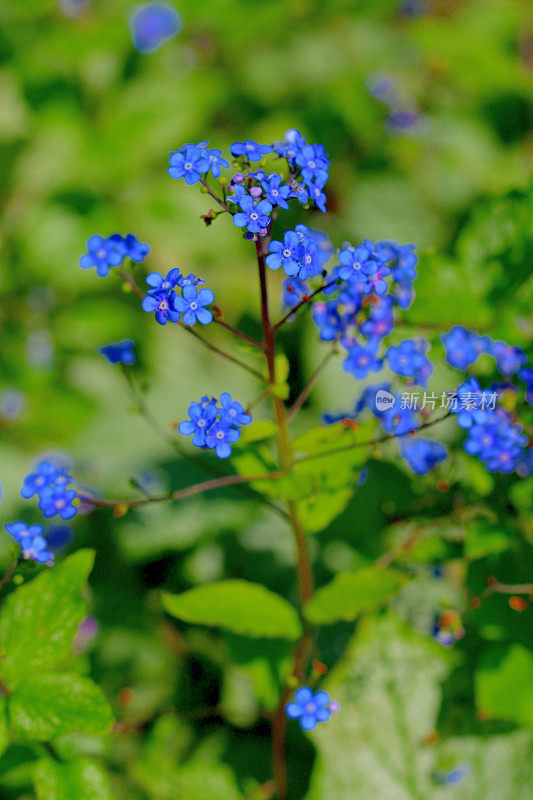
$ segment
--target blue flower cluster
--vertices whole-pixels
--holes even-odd
[[[133,350],[134,344],[133,340],[129,339],[125,339],[117,343],[111,343],[100,348],[98,352],[106,358],[112,364],[122,363],[128,365],[135,363],[135,354]]]
[[[293,701],[287,704],[285,708],[287,716],[291,719],[298,719],[301,729],[307,731],[313,730],[319,722],[327,722],[330,718],[331,714],[339,712],[339,705],[336,701],[331,701],[329,694],[324,691],[319,691],[315,692],[310,688],[306,686],[301,686],[295,693]]]
[[[204,280],[192,274],[184,276],[178,268],[174,268],[165,276],[157,272],[152,272],[147,276],[146,281],[149,287],[147,294],[142,301],[142,309],[149,313],[155,312],[155,319],[161,325],[165,325],[169,322],[178,322],[182,319],[183,324],[191,326],[197,322],[206,325],[213,321],[212,311],[206,307],[214,302],[215,296],[211,289],[198,287]],[[176,289],[181,289],[181,294],[177,293]]]
[[[222,157],[220,149],[209,149],[207,140],[196,144],[185,144],[176,151],[170,152],[168,174],[175,179],[184,179],[188,185],[193,185],[203,180],[203,176],[210,172],[214,178],[219,178],[221,174],[221,167],[228,168],[230,163]]]
[[[298,224],[294,231],[290,230],[285,232],[283,241],[274,240],[269,243],[269,254],[266,258],[266,265],[274,271],[283,268],[284,273],[291,278],[298,277],[302,282],[315,277],[319,275],[325,262],[329,259],[330,253],[326,247],[321,246],[321,242],[315,235],[319,232],[312,231],[306,225]],[[311,294],[310,288],[306,293]]]
[[[58,515],[64,520],[68,520],[74,517],[79,509],[73,504],[77,496],[76,490],[71,488],[73,480],[66,470],[58,467],[48,461],[43,461],[38,464],[36,472],[31,473],[24,478],[23,486],[20,492],[22,496],[27,499],[37,495],[39,502],[39,508],[44,517],[49,518]]]
[[[82,269],[89,269],[94,267],[99,277],[106,277],[112,267],[119,267],[127,257],[137,263],[143,262],[150,251],[149,245],[141,242],[132,234],[121,235],[116,233],[106,238],[98,234],[90,236],[87,242],[87,251],[79,260],[79,264]]]
[[[528,373],[521,372],[527,361],[527,357],[522,349],[499,340],[494,340],[488,335],[481,336],[474,330],[470,330],[461,325],[457,325],[441,336],[441,340],[444,345],[446,353],[446,359],[450,365],[460,370],[464,370],[473,365],[481,354],[485,354],[494,358],[497,370],[505,377],[511,377],[517,373],[521,376]]]
[[[459,426],[468,432],[463,446],[466,452],[479,458],[489,472],[509,473],[516,470],[524,454],[524,450],[528,443],[527,437],[523,434],[521,425],[513,420],[512,415],[502,405],[491,408],[487,398],[488,394],[482,390],[476,378],[471,377],[460,385],[449,408],[456,416]]]
[[[229,393],[225,392],[220,395],[220,405],[217,405],[217,399],[203,396],[199,402],[191,402],[188,409],[189,419],[181,422],[178,429],[181,434],[186,436],[193,435],[193,445],[205,449],[213,449],[218,457],[222,459],[229,457],[232,451],[232,447],[240,438],[242,426],[250,424],[252,420],[251,415],[245,412],[242,405],[238,401],[234,401]]]
[[[286,132],[285,141],[274,144],[274,149],[278,156],[285,158],[290,166],[291,172],[293,194],[301,203],[306,204],[310,202],[316,205],[321,211],[325,212],[327,199],[323,190],[329,177],[330,161],[323,145],[317,144],[312,145],[308,144],[304,136],[296,129],[292,129]]]
[[[38,563],[46,564],[52,566],[54,559],[54,553],[48,549],[48,545],[46,540],[43,535],[44,529],[42,525],[37,524],[29,525],[21,521],[16,521],[5,525],[5,529],[10,536],[20,545],[23,558],[33,560]]]
[[[403,340],[399,345],[389,347],[385,355],[387,361],[391,370],[398,375],[407,378],[411,378],[413,383],[427,388],[427,382],[433,371],[433,366],[429,360],[425,355],[429,347],[428,342],[423,339],[412,340],[412,339]]]
[[[437,441],[415,437],[411,437],[402,441],[400,445],[400,453],[416,475],[426,475],[447,457],[447,449],[445,445]]]

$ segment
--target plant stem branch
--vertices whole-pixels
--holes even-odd
[[[148,505],[155,502],[176,501],[215,489],[244,484],[262,480],[274,480],[282,476],[279,471],[250,476],[232,475],[219,477],[162,495],[134,500],[108,500],[96,498],[88,495],[78,494],[79,499],[84,503],[97,507],[106,507],[113,508],[124,506],[131,508],[136,508]]]
[[[323,284],[309,295],[304,297],[301,301],[288,311],[274,326],[274,331],[276,331],[282,326],[302,307],[308,304],[316,296],[331,286],[338,284],[338,278],[327,283]]]
[[[376,446],[392,439],[398,439],[418,434],[422,430],[427,429],[447,419],[453,414],[449,410],[445,415],[433,420],[429,420],[421,425],[416,429],[401,434],[389,433],[371,440],[344,445],[324,451],[295,458],[296,462],[300,463],[348,451],[355,448]]]
[[[333,345],[313,373],[297,399],[291,408],[288,413],[288,421],[291,422],[294,418],[307,399],[317,380],[331,359],[337,352],[337,346],[339,338],[338,336],[333,343]]]
[[[226,322],[218,317],[214,317],[213,322],[223,327],[232,333],[239,338],[257,348],[263,349],[262,343],[244,333]]]
[[[0,580],[0,588],[4,586],[11,578],[20,564],[21,560],[20,558],[15,558],[8,569],[4,576]]]

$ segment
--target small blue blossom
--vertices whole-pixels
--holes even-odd
[[[411,378],[413,382],[426,387],[427,381],[433,370],[433,366],[425,354],[429,346],[428,342],[422,339],[414,340],[403,340],[398,346],[393,346],[389,347],[385,355],[387,361],[391,370],[402,377]]]
[[[0,392],[0,419],[9,420],[15,420],[23,411],[26,403],[24,394],[18,389],[14,387],[9,387]]]
[[[411,438],[403,441],[400,446],[400,453],[414,472],[418,475],[425,475],[447,458],[447,449],[445,445],[437,441],[418,438]]]
[[[370,371],[379,371],[382,365],[382,361],[376,357],[377,343],[370,341],[367,345],[363,345],[356,342],[347,342],[348,354],[343,363],[343,369],[354,376],[357,380],[366,378]]]
[[[364,336],[382,339],[393,330],[394,324],[393,298],[389,296],[379,298],[379,302],[372,306],[368,318],[361,323],[360,327],[360,331]]]
[[[287,200],[291,195],[291,188],[288,184],[283,184],[283,178],[277,174],[272,174],[267,178],[262,180],[262,187],[264,191],[266,199],[274,206],[278,206],[284,209],[288,209],[289,207]]]
[[[108,359],[108,361],[112,364],[122,363],[128,365],[135,363],[135,355],[133,351],[134,343],[132,339],[125,339],[120,342],[107,345],[99,348],[99,353]]]
[[[339,709],[338,704],[331,701],[329,694],[324,691],[313,692],[311,688],[304,686],[296,690],[293,701],[287,704],[285,708],[287,716],[291,719],[298,719],[301,729],[307,731],[313,730],[319,722],[326,722],[330,719],[331,713],[336,713]]]
[[[266,264],[271,270],[276,270],[282,267],[286,275],[290,277],[298,275],[302,266],[302,262],[305,252],[303,245],[298,234],[294,231],[287,231],[284,235],[283,243],[276,240],[271,241],[269,247],[269,254],[266,258]]]
[[[414,131],[420,127],[423,118],[417,111],[406,109],[397,109],[390,112],[387,118],[387,129],[390,134],[406,134]]]
[[[471,771],[470,767],[466,765],[462,765],[452,769],[445,773],[434,773],[432,777],[435,783],[448,786],[456,786],[462,783],[467,778]]]
[[[122,251],[125,257],[129,257],[134,263],[142,263],[146,258],[150,251],[150,246],[146,243],[140,242],[136,236],[130,233],[125,236],[117,233],[111,235],[107,240],[111,243],[116,244],[117,248]]]
[[[87,248],[88,252],[79,258],[79,264],[82,269],[87,269],[95,267],[96,273],[99,277],[106,277],[109,273],[111,268],[119,266],[124,261],[124,251],[120,242],[114,241],[110,238],[105,238],[98,234],[89,237],[87,241]]]
[[[183,313],[183,323],[187,325],[192,325],[197,321],[205,325],[209,324],[213,319],[213,315],[211,311],[204,307],[213,303],[215,298],[211,289],[205,288],[197,289],[194,285],[186,285],[182,291],[182,296],[175,296],[175,308],[179,311]]]
[[[516,346],[509,345],[502,341],[492,341],[488,350],[489,354],[493,356],[496,362],[496,366],[499,372],[504,376],[509,377],[515,374],[522,367],[527,363],[527,357],[523,350]]]
[[[169,160],[170,165],[167,171],[172,178],[177,179],[185,178],[186,185],[194,185],[202,180],[202,175],[207,173],[211,167],[207,151],[204,146],[188,144],[181,147],[178,151],[170,153]]]
[[[261,200],[257,202],[251,195],[244,193],[238,201],[241,211],[234,214],[233,219],[234,224],[238,227],[246,227],[249,232],[255,234],[260,233],[266,229],[270,223],[270,215],[272,211],[272,204],[267,200]]]
[[[221,423],[228,423],[239,426],[251,424],[252,420],[251,415],[245,412],[241,403],[237,401],[233,401],[231,395],[224,391],[220,396],[220,406],[219,415]]]
[[[78,508],[72,503],[77,496],[75,489],[69,489],[65,486],[56,486],[47,489],[41,493],[39,503],[39,508],[43,515],[48,518],[58,515],[64,520],[72,519],[77,514]]]
[[[243,142],[239,142],[233,143],[230,147],[231,154],[236,157],[241,156],[246,156],[249,161],[262,161],[263,156],[272,152],[272,146],[259,144],[251,140],[246,140]]]
[[[177,286],[182,284],[180,282],[182,278],[181,271],[177,268],[172,268],[165,277],[161,273],[155,272],[150,273],[146,278],[146,282],[150,288],[148,290],[148,294],[156,294],[159,292],[169,292]]]
[[[310,186],[316,185],[321,189],[327,181],[330,163],[322,145],[305,145],[297,154],[295,159],[296,163],[301,169],[301,175],[307,185]]]
[[[529,405],[533,405],[533,368],[528,367],[524,367],[518,371],[518,376],[526,385],[525,398]]]
[[[176,306],[177,296],[173,292],[169,293],[165,292],[157,292],[154,294],[149,294],[144,297],[141,304],[144,311],[149,312],[155,312],[155,319],[161,325],[166,325],[168,321],[177,323],[180,319],[180,312]]]
[[[289,309],[305,298],[310,296],[312,291],[309,285],[297,277],[290,277],[285,279],[282,286],[283,290],[282,297],[282,306]]]
[[[137,7],[130,20],[133,42],[137,50],[142,53],[146,53],[154,51],[163,43],[177,34],[182,28],[181,17],[175,9],[166,3],[158,2],[152,2]]]
[[[209,163],[209,168],[214,178],[217,179],[221,176],[221,167],[229,168],[229,164],[227,160],[222,157],[221,150],[217,149],[207,149],[207,159]]]
[[[470,330],[461,325],[456,325],[440,337],[446,351],[446,361],[453,367],[463,371],[475,363],[480,355],[487,350],[490,342],[489,337],[481,337],[476,331]]]
[[[43,535],[43,526],[39,525],[28,525],[21,521],[5,524],[5,529],[20,546],[23,558],[50,565],[50,567],[53,563],[54,555],[52,551],[47,550],[47,543]]]
[[[181,422],[178,427],[179,432],[184,436],[193,435],[192,441],[195,446],[203,448],[206,444],[206,434],[210,427],[215,421],[217,417],[216,400],[208,398],[204,396],[199,403],[195,402],[190,403],[188,411],[190,419]]]
[[[210,427],[206,437],[206,446],[215,450],[217,456],[222,459],[228,458],[232,453],[231,445],[237,442],[240,437],[240,430],[229,426],[228,423],[221,420]]]
[[[323,341],[332,341],[336,339],[338,335],[345,330],[345,321],[339,312],[338,308],[338,304],[336,300],[331,300],[326,302],[320,301],[313,304],[312,309],[312,315],[313,321],[319,330],[319,338]]]
[[[54,485],[61,475],[61,483],[64,484],[71,481],[71,478],[64,473],[61,473],[55,465],[48,461],[42,461],[38,464],[36,472],[26,476],[23,481],[23,486],[19,493],[25,498],[28,499],[32,497],[36,494],[40,496],[46,489]]]
[[[204,283],[203,279],[197,276],[190,272],[187,276],[181,276],[178,281],[178,284],[182,289],[190,285],[194,286],[198,286],[199,284]]]

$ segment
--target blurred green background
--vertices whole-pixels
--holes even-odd
[[[135,51],[127,22],[135,4],[126,0],[94,0],[70,17],[52,0],[0,1],[0,473],[2,522],[33,514],[17,492],[33,460],[43,453],[68,453],[78,480],[112,497],[130,496],[132,476],[151,487],[179,487],[199,478],[136,412],[121,374],[96,353],[99,346],[131,336],[137,344],[136,379],[157,422],[171,433],[171,422],[184,418],[190,399],[227,390],[246,403],[258,392],[245,374],[215,359],[179,330],[159,327],[113,274],[103,280],[77,266],[88,235],[132,232],[152,246],[148,267],[165,273],[173,266],[204,276],[227,320],[259,334],[254,254],[225,216],[207,229],[199,216],[211,207],[207,197],[166,175],[168,151],[203,139],[222,149],[245,138],[271,143],[295,126],[312,142],[323,142],[332,160],[327,213],[291,211],[277,223],[280,230],[301,221],[327,232],[335,245],[368,237],[416,243],[420,257],[416,302],[406,316],[421,329],[462,323],[526,348],[532,340],[533,258],[533,35],[526,3],[515,0],[432,0],[404,3],[393,0],[178,0],[184,30],[152,54]],[[313,541],[318,583],[375,557],[417,527],[425,533],[407,560],[416,577],[395,602],[394,615],[323,629],[319,647],[322,661],[332,668],[348,645],[349,655],[328,678],[345,711],[311,741],[290,727],[288,746],[291,797],[412,800],[453,796],[466,800],[532,800],[533,784],[527,773],[528,728],[533,727],[531,608],[515,612],[504,595],[492,595],[473,611],[469,601],[482,592],[490,575],[511,583],[531,580],[532,480],[488,475],[459,449],[435,478],[414,481],[389,449],[341,516]],[[119,520],[98,512],[76,522],[74,544],[97,547],[92,604],[101,629],[85,661],[113,704],[124,730],[110,742],[70,740],[62,746],[105,754],[117,798],[148,800],[249,798],[270,777],[269,728],[258,707],[272,707],[287,654],[282,643],[267,654],[260,644],[168,624],[160,609],[155,588],[179,589],[224,576],[245,577],[295,599],[292,544],[282,521],[228,490],[173,507],[155,507]],[[307,315],[285,332],[280,342],[291,363],[291,391],[294,398],[323,351]],[[302,414],[302,428],[324,411],[351,407],[358,388],[335,362]],[[9,750],[0,769],[0,795],[7,798],[30,797],[28,755]],[[432,617],[449,607],[463,614],[467,636],[449,652],[430,640]],[[416,112],[415,125],[392,131],[388,106],[370,91],[384,75],[394,82],[400,107]],[[455,787],[439,785],[438,776],[466,763],[467,776]],[[436,369],[436,391],[453,387],[459,374],[444,366]],[[273,305],[279,304],[280,280],[272,276]],[[226,331],[208,331],[219,344],[229,345]],[[7,537],[1,537],[0,556],[7,566]],[[441,578],[431,570],[436,563],[447,563]],[[442,348],[435,342],[433,360],[442,362]]]

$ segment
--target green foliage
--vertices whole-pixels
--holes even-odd
[[[332,581],[319,589],[305,607],[305,617],[315,624],[329,624],[340,620],[351,621],[362,613],[371,611],[386,603],[390,598],[399,591],[407,580],[405,576],[396,570],[370,566],[351,573],[338,573]]]
[[[175,617],[187,622],[222,628],[240,634],[255,637],[264,637],[296,639],[301,635],[301,628],[295,608],[282,598],[258,584],[237,580],[228,580],[196,587],[178,596],[165,592],[162,597],[164,608]]]
[[[533,653],[519,644],[514,644],[509,648],[493,647],[486,652],[476,672],[475,678],[476,688],[476,699],[478,707],[484,715],[513,721],[529,728],[533,728],[533,699],[531,689],[533,681]]]
[[[33,580],[10,595],[3,604],[0,614],[0,676],[9,688],[16,688],[24,679],[40,670],[52,668],[71,652],[72,642],[80,623],[87,613],[87,606],[81,594],[93,565],[94,553],[88,550],[80,550],[51,571],[44,571]]]
[[[26,678],[9,699],[9,716],[14,729],[24,738],[40,741],[52,740],[60,735],[75,732],[94,734],[109,733],[113,718],[109,707],[99,688],[89,679],[73,673],[46,673]]]
[[[34,778],[37,800],[113,800],[113,796],[106,774],[97,763],[88,759],[79,759],[63,763],[55,762],[49,759],[42,759],[34,766]]]
[[[436,800],[452,788],[439,786],[435,778],[457,766],[468,765],[468,773],[460,785],[453,787],[454,797],[464,800],[476,800],[482,787],[483,796],[492,800],[526,800],[530,797],[532,740],[526,732],[520,732],[491,737],[459,737],[437,745],[432,741],[440,700],[440,683],[450,669],[450,660],[444,651],[391,616],[380,618],[367,617],[344,657],[323,685],[340,703],[342,712],[328,729],[318,729],[314,736],[319,755],[307,800],[320,800],[333,797],[343,800],[362,800],[369,797],[386,797],[392,800]]]

